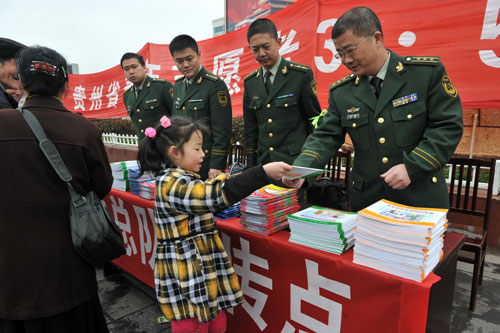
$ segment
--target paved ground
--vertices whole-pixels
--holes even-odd
[[[105,278],[100,269],[98,273],[99,289],[101,300],[110,331],[114,333],[153,333],[160,332],[167,333],[171,332],[169,323],[158,324],[157,320],[162,314],[155,300],[153,290],[139,282],[125,273],[117,274]],[[455,333],[461,332],[468,333],[500,333],[500,249],[489,249],[487,254],[483,285],[480,286],[475,313],[468,312],[469,299],[472,273],[472,265],[459,262],[458,265],[452,317],[452,325],[450,332]],[[236,333],[248,333],[243,331]]]

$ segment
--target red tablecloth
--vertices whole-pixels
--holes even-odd
[[[341,256],[288,242],[289,232],[282,231],[268,237],[261,236],[241,230],[238,218],[216,222],[225,247],[232,260],[247,302],[228,313],[228,332],[297,332],[301,329],[305,332],[425,332],[430,288],[440,278],[432,272],[422,284],[352,263],[353,253],[351,249]],[[154,226],[154,203],[126,192],[113,190],[104,200],[108,209],[114,216],[122,231],[126,244],[128,254],[114,261],[119,267],[154,288],[153,270],[156,245]],[[456,240],[453,246],[458,246]]]

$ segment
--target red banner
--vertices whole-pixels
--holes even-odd
[[[218,221],[217,225],[225,248],[231,259],[246,299],[245,303],[229,311],[228,322],[228,332],[235,332],[265,332],[280,332],[284,333],[299,332],[425,332],[426,326],[430,288],[439,278],[432,272],[422,284],[352,263],[353,250],[339,255],[310,248],[288,242],[289,233],[285,231],[266,237],[243,231],[238,219],[234,218],[226,221]],[[103,200],[119,225],[128,253],[114,262],[140,280],[154,288],[153,270],[156,248],[156,240],[154,228],[154,202],[142,199],[129,193],[114,190]]]
[[[447,0],[437,1],[431,0],[405,1],[373,0],[369,5],[377,14],[381,20],[386,47],[401,55],[440,56],[450,77],[458,90],[464,107],[477,108],[500,108],[500,96],[497,91],[500,84],[500,50],[499,46],[500,24],[500,0]],[[318,82],[318,97],[323,108],[327,108],[328,90],[329,84],[350,73],[333,55],[337,52],[331,39],[331,28],[341,14],[353,7],[364,5],[363,1],[341,0],[302,0],[270,16],[277,26],[282,43],[280,53],[286,58],[312,67]],[[121,66],[117,66],[97,74],[79,75],[70,75],[69,89],[64,101],[66,107],[89,118],[107,118],[127,115],[122,99],[122,94],[128,87]],[[247,27],[228,34],[199,42],[202,63],[207,69],[225,80],[231,95],[234,115],[242,115],[243,78],[259,66],[254,59],[246,39]],[[173,82],[178,72],[169,53],[168,46],[148,43],[138,52],[145,58],[150,76],[164,78]]]

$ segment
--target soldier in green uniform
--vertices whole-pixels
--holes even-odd
[[[136,129],[139,142],[144,138],[144,130],[148,127],[155,127],[160,118],[164,115],[171,116],[173,87],[171,83],[163,79],[154,79],[148,76],[144,60],[141,55],[134,53],[125,53],[121,59],[121,66],[128,81],[134,84],[123,95],[123,99],[128,113],[133,122]]]
[[[178,69],[184,75],[177,79],[174,85],[173,101],[173,115],[186,116],[194,120],[205,118],[207,124],[210,128],[211,134],[203,139],[203,149],[205,153],[205,157],[199,173],[202,179],[213,178],[226,169],[232,129],[232,112],[230,96],[225,82],[217,76],[207,71],[200,63],[201,54],[195,40],[187,35],[179,35],[173,39],[169,46],[171,54]]]
[[[312,131],[312,126],[309,118],[320,115],[321,109],[317,97],[317,85],[311,69],[303,65],[288,61],[280,56],[279,51],[281,44],[274,23],[268,19],[258,19],[251,24],[247,33],[247,39],[252,53],[261,66],[246,77],[244,83],[243,109],[245,134],[245,150],[249,167],[259,164],[263,164],[275,161],[283,161],[290,164],[299,154],[306,138]]]
[[[414,206],[449,208],[448,193],[443,168],[454,152],[463,134],[462,108],[458,94],[438,57],[402,57],[384,47],[382,29],[375,13],[367,7],[359,7],[350,10],[341,16],[334,25],[332,35],[338,54],[344,65],[352,71],[350,75],[332,84],[329,93],[329,107],[322,123],[307,140],[299,157],[294,161],[294,165],[323,168],[331,156],[335,154],[348,132],[355,148],[355,159],[349,185],[351,208],[357,211],[383,198],[403,204]],[[290,182],[285,180],[290,186],[299,186],[301,181]]]

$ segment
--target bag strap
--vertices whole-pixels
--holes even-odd
[[[77,205],[78,201],[85,198],[76,191],[71,184],[72,176],[66,166],[55,146],[52,141],[48,139],[41,125],[35,116],[27,109],[23,109],[20,105],[17,109],[21,114],[36,137],[38,139],[40,148],[55,171],[62,180],[67,183],[71,198],[74,204]]]

